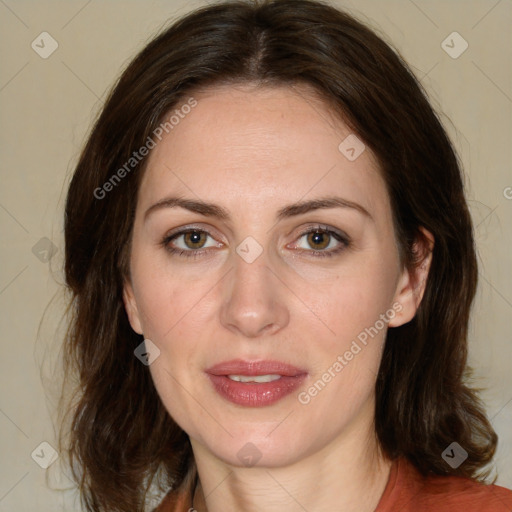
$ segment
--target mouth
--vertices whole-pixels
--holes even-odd
[[[208,376],[216,392],[225,399],[235,404],[247,407],[260,407],[274,404],[291,393],[302,384],[307,375],[306,371],[291,365],[277,361],[246,361],[237,359],[218,364],[206,370]]]

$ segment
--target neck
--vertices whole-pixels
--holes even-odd
[[[202,446],[192,441],[200,481],[194,501],[194,509],[198,512],[223,512],[227,510],[282,512],[283,509],[292,512],[303,512],[309,510],[324,512],[335,510],[345,512],[373,512],[377,506],[388,481],[391,462],[381,455],[373,429],[368,429],[366,436],[359,435],[357,439],[341,437],[328,444],[321,450],[287,466],[277,467],[237,467],[226,463],[218,459]]]

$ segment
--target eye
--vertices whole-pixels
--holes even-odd
[[[350,246],[350,240],[347,235],[324,226],[313,226],[300,234],[298,240],[305,239],[304,243],[302,243],[290,248],[298,248],[302,252],[307,253],[314,257],[324,257],[336,255],[345,249]],[[207,231],[197,228],[186,228],[168,235],[162,240],[161,244],[169,253],[181,256],[195,258],[210,252],[211,247],[221,247],[222,245],[214,240],[213,236]],[[208,238],[212,239],[212,242],[207,246]]]
[[[208,238],[214,239],[207,231],[193,228],[188,228],[169,235],[165,237],[162,243],[169,252],[188,257],[195,257],[207,251],[202,249],[218,246],[215,242],[208,245],[206,245]]]
[[[305,239],[305,244],[299,244],[298,248],[310,253],[315,257],[321,257],[332,256],[339,253],[348,247],[350,243],[348,236],[327,227],[319,226],[314,226],[301,234],[298,240]]]

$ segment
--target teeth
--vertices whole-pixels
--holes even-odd
[[[253,376],[237,375],[227,375],[231,380],[239,382],[248,382],[265,383],[274,381],[280,379],[281,375],[270,374],[270,375]]]

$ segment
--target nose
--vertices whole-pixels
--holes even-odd
[[[220,314],[220,320],[223,326],[236,334],[249,338],[256,338],[260,336],[274,334],[286,326],[289,321],[289,311],[285,302],[284,292],[286,288],[269,265],[264,251],[254,262],[248,263],[236,254],[234,256],[234,267],[224,282],[223,299]]]

